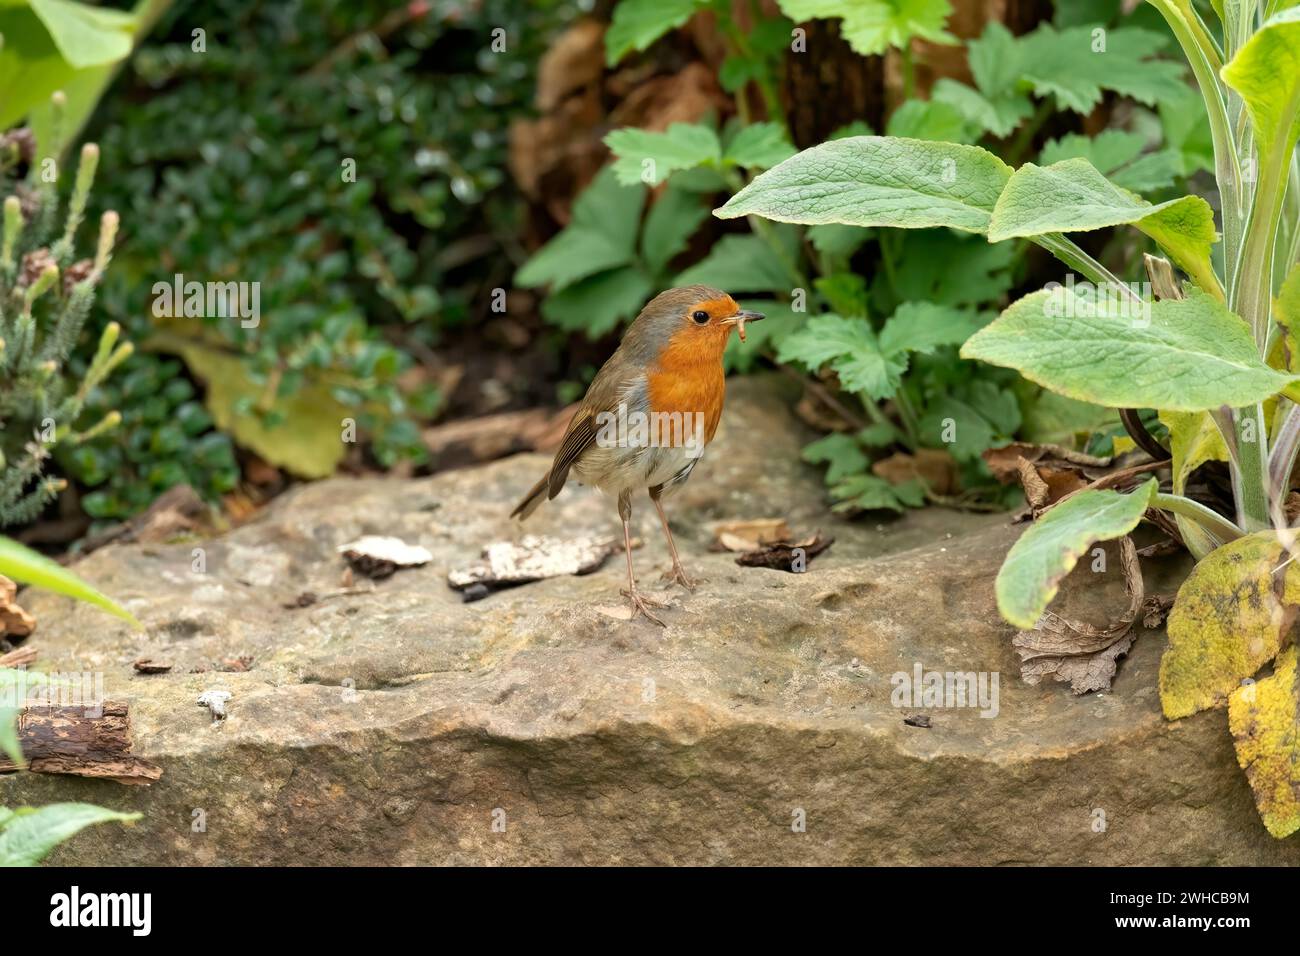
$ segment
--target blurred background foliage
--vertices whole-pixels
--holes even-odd
[[[1117,182],[1157,199],[1210,167],[1208,132],[1159,17],[1114,0],[929,0],[921,4],[860,0],[471,0],[451,2],[159,0],[55,5],[81,21],[52,24],[46,4],[0,4],[2,126],[48,124],[46,87],[69,89],[70,129],[103,148],[92,213],[116,208],[126,226],[69,373],[83,376],[103,328],[116,321],[137,351],[88,397],[87,418],[121,412],[120,426],[55,454],[83,513],[98,522],[127,519],[175,484],[189,484],[210,501],[263,498],[291,479],[370,469],[426,470],[444,465],[436,423],[574,400],[647,298],[668,285],[708,281],[772,315],[727,360],[734,373],[778,371],[804,389],[796,410],[825,436],[806,449],[807,460],[825,466],[830,500],[846,513],[939,503],[1003,508],[1010,494],[991,480],[980,452],[1015,437],[1107,451],[1118,427],[1104,411],[1051,396],[1007,373],[958,360],[958,345],[1018,293],[1060,276],[1036,249],[938,230],[902,234],[714,219],[709,212],[760,171],[827,137],[875,132],[983,144],[1014,165],[1085,155]],[[260,323],[155,313],[153,287],[179,273],[188,280],[260,282]],[[1103,229],[1080,240],[1121,275],[1135,275],[1143,247]],[[339,440],[346,421],[355,421],[359,443]]]

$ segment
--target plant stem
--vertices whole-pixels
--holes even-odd
[[[912,50],[910,41],[899,48],[903,87],[903,96],[905,100],[913,98],[915,87],[915,70]]]
[[[1234,410],[1240,475],[1240,494],[1238,523],[1249,532],[1271,528],[1269,493],[1269,469],[1267,435],[1262,405],[1258,404]]]
[[[1067,237],[1060,233],[1049,233],[1031,239],[1037,244],[1051,253],[1067,265],[1083,274],[1090,281],[1099,286],[1110,286],[1116,289],[1133,303],[1144,305],[1143,300],[1129,285],[1125,283],[1094,259]]]
[[[1184,496],[1161,493],[1154,495],[1153,506],[1160,509],[1176,514],[1195,522],[1222,542],[1227,542],[1243,536],[1245,532],[1231,521],[1204,505]]]

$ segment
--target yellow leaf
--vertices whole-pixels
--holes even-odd
[[[1197,467],[1211,460],[1226,461],[1228,457],[1227,449],[1220,432],[1210,415],[1203,411],[1193,412],[1161,411],[1158,416],[1170,431],[1170,441],[1173,493],[1184,494],[1188,477]],[[1207,556],[1219,543],[1196,523],[1179,515],[1174,515],[1180,531],[1193,555],[1199,560]]]
[[[1179,591],[1168,621],[1169,646],[1160,664],[1159,685],[1164,715],[1173,720],[1221,704],[1244,678],[1251,677],[1278,654],[1300,603],[1300,577],[1293,562],[1278,570],[1286,559],[1283,544],[1272,531],[1252,533],[1215,550],[1197,565]]]
[[[1293,645],[1277,657],[1273,674],[1255,683],[1241,686],[1232,692],[1229,702],[1229,722],[1239,763],[1245,772],[1254,794],[1258,810],[1270,834],[1280,839],[1300,830],[1300,686],[1297,682],[1297,652]]]

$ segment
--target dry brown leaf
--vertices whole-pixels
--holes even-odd
[[[806,570],[806,564],[833,544],[834,537],[822,537],[819,532],[797,542],[778,542],[737,556],[736,563],[741,566],[750,567],[762,567],[796,573]],[[796,559],[801,559],[803,567],[796,567]]]
[[[491,543],[483,549],[483,560],[448,572],[448,583],[453,589],[464,590],[476,585],[495,587],[514,585],[558,576],[587,574],[599,568],[610,555],[622,549],[622,540],[589,536],[565,539],[542,536],[526,535],[516,542],[504,541]]]
[[[737,552],[753,551],[765,545],[789,540],[792,533],[785,520],[781,518],[762,518],[727,521],[714,523],[708,527],[713,532],[716,543],[726,550]]]
[[[1036,684],[1048,676],[1069,684],[1075,694],[1109,689],[1119,658],[1129,650],[1135,638],[1131,631],[1138,614],[1144,608],[1145,592],[1137,551],[1130,536],[1120,539],[1120,556],[1129,606],[1116,620],[1104,626],[1068,619],[1049,611],[1043,614],[1034,629],[1019,634],[1012,642],[1021,659],[1021,677],[1029,684]]]
[[[17,584],[0,574],[0,637],[25,638],[35,630],[36,622],[32,615],[16,603]]]
[[[957,464],[947,450],[919,448],[915,453],[899,452],[875,462],[871,467],[872,473],[894,485],[902,484],[919,478],[932,493],[943,496],[951,495],[960,490]]]

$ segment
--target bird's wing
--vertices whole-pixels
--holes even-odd
[[[594,442],[596,437],[595,415],[590,407],[582,407],[577,411],[567,427],[560,447],[555,456],[548,478],[548,499],[554,499],[563,487],[571,467]]]

